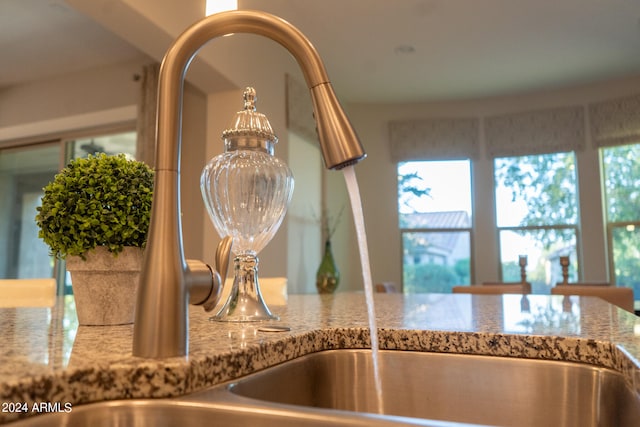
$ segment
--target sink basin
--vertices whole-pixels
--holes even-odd
[[[74,406],[72,412],[34,416],[10,425],[18,427],[42,427],[46,426],[139,427],[245,426],[260,427],[282,426],[313,427],[327,426],[364,427],[408,425],[438,427],[488,426],[515,427],[638,427],[640,419],[640,400],[626,383],[623,376],[615,371],[576,363],[481,356],[382,350],[379,355],[383,410],[378,412],[371,350],[334,350],[310,354],[239,379],[179,398],[151,400],[124,400]]]
[[[188,397],[183,398],[152,400],[144,399],[110,401],[76,406],[69,412],[39,415],[8,424],[13,427],[49,427],[54,426],[69,427],[219,427],[240,426],[263,427],[324,427],[328,426],[347,427],[386,427],[409,426],[438,427],[465,427],[465,425],[444,423],[429,420],[407,419],[369,414],[349,414],[311,409],[303,410],[289,410],[269,405],[249,405],[238,402],[236,398],[226,399],[230,394],[219,387],[217,392],[222,391],[215,400],[206,402],[190,401]]]
[[[379,356],[382,388],[383,414],[495,426],[622,427],[640,426],[640,402],[619,372],[583,364],[551,361],[437,353],[424,353],[400,351],[382,351]],[[280,404],[361,412],[378,412],[372,365],[371,350],[335,350],[311,354],[243,378],[229,385],[228,390],[242,397]]]

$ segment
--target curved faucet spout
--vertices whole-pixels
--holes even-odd
[[[315,48],[301,32],[286,21],[267,13],[255,11],[232,11],[209,16],[193,25],[177,38],[164,57],[159,76],[156,142],[156,169],[154,195],[148,239],[138,293],[134,331],[133,356],[159,358],[188,355],[188,310],[190,274],[183,252],[179,188],[183,83],[187,68],[199,49],[211,39],[233,33],[250,33],[264,36],[278,42],[292,54],[301,68],[310,91],[323,158],[327,169],[339,169],[362,160],[366,155],[334,92],[322,62]]]

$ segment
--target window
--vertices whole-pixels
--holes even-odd
[[[109,155],[113,155],[122,153],[134,160],[136,153],[136,140],[137,136],[136,132],[125,132],[106,135],[82,138],[66,141],[67,161],[76,158],[80,158],[101,153],[105,153]]]
[[[502,280],[508,282],[521,280],[519,263],[519,255],[527,255],[527,279],[532,285],[533,293],[549,293],[552,286],[563,279],[559,260],[559,256],[570,256],[569,281],[578,280],[578,210],[575,157],[574,152],[499,158],[494,160],[496,203],[496,212],[500,250],[500,260]]]
[[[22,279],[31,278],[54,277],[54,261],[49,254],[49,248],[38,236],[38,229],[35,222],[36,210],[43,193],[42,189],[53,177],[59,169],[60,159],[60,143],[45,143],[18,148],[0,149],[0,193],[3,197],[3,202],[0,208],[0,265],[0,277]]]
[[[618,286],[624,286],[633,288],[636,299],[640,299],[640,161],[640,144],[633,144],[604,148],[600,149],[606,216],[610,272],[614,283]]]
[[[399,224],[402,240],[403,291],[406,293],[423,292],[451,292],[451,288],[458,284],[471,284],[471,242],[472,220],[471,185],[471,167],[469,159],[454,161],[419,161],[398,163],[398,184]]]

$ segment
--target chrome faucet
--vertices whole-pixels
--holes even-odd
[[[321,149],[325,165],[329,169],[339,169],[356,163],[366,156],[354,130],[336,97],[322,62],[316,50],[305,36],[288,22],[267,13],[255,11],[232,11],[212,15],[194,24],[176,39],[165,55],[161,66],[159,78],[156,141],[156,167],[154,193],[148,239],[138,292],[133,343],[133,356],[159,358],[188,355],[188,304],[204,305],[205,309],[212,310],[219,298],[221,287],[224,282],[230,253],[231,243],[228,238],[221,240],[216,256],[217,272],[200,261],[187,261],[184,257],[180,211],[180,163],[183,84],[188,65],[202,46],[211,39],[234,33],[251,33],[264,36],[278,42],[292,54],[301,68],[310,91]]]

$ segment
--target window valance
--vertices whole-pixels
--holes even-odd
[[[516,156],[581,150],[585,148],[585,132],[584,109],[581,105],[505,115],[485,118],[485,135],[488,157],[496,157]]]
[[[589,117],[591,134],[595,147],[601,147],[634,143],[640,143],[640,94],[628,97],[615,99],[589,105]]]
[[[392,160],[396,162],[415,160],[445,160],[461,158],[477,159],[479,152],[479,119],[473,118],[442,118],[440,119],[433,119],[398,121],[393,121],[389,124]]]

